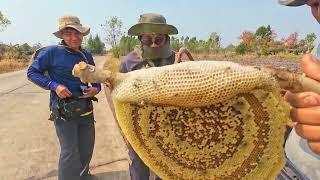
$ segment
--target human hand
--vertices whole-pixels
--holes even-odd
[[[98,88],[94,87],[91,87],[87,88],[87,89],[83,91],[83,95],[78,98],[86,98],[93,97],[100,92]]]
[[[287,92],[285,97],[290,104],[293,108],[291,109],[290,113],[292,120],[296,122],[295,129],[297,134],[308,141],[308,145],[312,151],[320,155],[320,95],[316,93],[312,92],[308,92],[296,93]],[[306,54],[303,58],[301,62],[301,66],[307,76],[316,80],[320,81],[320,63],[316,60],[314,56],[310,54]]]
[[[63,99],[67,97],[71,97],[72,95],[72,94],[68,89],[68,88],[63,85],[59,84],[56,89],[55,91],[59,98]]]

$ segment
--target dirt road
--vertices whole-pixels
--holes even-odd
[[[37,179],[56,179],[57,167],[59,152],[60,151],[54,127],[52,122],[47,120],[49,115],[48,104],[48,100],[49,92],[41,89],[27,80],[25,70],[16,72],[8,73],[0,75],[0,113],[1,117],[0,128],[0,180],[21,180],[26,179],[30,180]],[[91,165],[91,171],[101,180],[126,180],[129,178],[128,173],[128,166],[126,149],[122,140],[121,136],[111,112],[108,107],[103,91],[98,96],[99,102],[95,104],[96,130],[96,141],[94,153]],[[104,57],[96,57],[97,66],[101,66],[104,61]]]

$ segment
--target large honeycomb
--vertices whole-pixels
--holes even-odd
[[[112,95],[118,122],[125,137],[148,167],[165,180],[188,180],[235,179],[274,179],[284,165],[284,154],[283,149],[285,125],[288,119],[289,107],[281,98],[278,85],[274,78],[269,74],[255,68],[242,66],[231,62],[213,61],[200,61],[196,62],[188,62],[162,67],[156,67],[135,71],[129,73],[116,75],[117,77],[108,77],[113,86]]]
[[[117,101],[132,102],[138,102],[140,101],[158,104],[167,104],[180,106],[193,107],[203,106],[213,104],[230,98],[240,93],[247,92],[255,88],[262,87],[268,87],[273,88],[275,85],[275,79],[268,74],[251,67],[242,66],[236,63],[219,61],[202,61],[200,62],[188,62],[162,67],[156,67],[148,69],[144,69],[137,71],[133,71],[126,74],[126,78],[113,90],[112,94],[116,99]]]

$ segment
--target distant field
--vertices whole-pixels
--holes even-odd
[[[280,60],[299,60],[304,56],[302,55],[297,55],[293,54],[281,53],[274,55],[263,56],[259,56],[255,54],[247,54],[241,55],[234,53],[219,53],[215,54],[192,54],[195,59],[200,60],[226,60],[230,61],[237,60],[246,60],[244,61],[251,60],[261,60],[265,59]]]
[[[295,72],[297,67],[293,67],[296,66],[297,62],[301,59],[302,55],[292,55],[288,54],[268,56],[245,55],[225,54],[192,54],[196,61],[197,60],[219,60],[236,61],[242,64],[253,65],[259,64],[261,65],[272,66],[276,64],[276,66],[283,64],[285,67],[289,65],[291,67],[288,69],[293,69]],[[1,59],[0,62],[0,74],[24,69],[28,67],[28,62],[26,61],[20,61],[12,59]],[[117,71],[119,68],[120,61],[116,58],[112,58],[110,54],[106,55],[106,61],[110,62],[112,63],[106,63],[106,65],[111,66],[113,66],[108,68],[109,69],[113,69]],[[181,58],[186,60],[186,57]],[[277,63],[274,62],[277,61]]]

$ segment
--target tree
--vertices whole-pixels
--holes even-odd
[[[297,41],[298,33],[296,32],[294,32],[290,34],[288,38],[283,38],[282,41],[283,45],[288,48],[291,49],[295,47],[296,47],[297,43]]]
[[[276,33],[271,29],[270,25],[266,26],[262,26],[257,29],[254,35],[254,45],[252,46],[252,50],[254,50],[257,54],[258,55],[268,55],[272,54],[271,50],[274,43],[274,38],[276,37]]]
[[[86,49],[88,49],[90,51],[94,54],[102,54],[104,51],[105,46],[103,42],[101,41],[99,36],[97,34],[94,39],[92,36],[93,35],[90,35],[87,42]]]
[[[254,42],[254,33],[249,31],[245,31],[239,36],[240,42],[240,43],[248,46],[252,45]]]
[[[10,59],[21,60],[29,60],[30,56],[31,55],[33,54],[33,50],[31,46],[29,44],[25,43],[21,45],[18,44],[6,46],[9,47],[5,50],[6,58]]]
[[[314,45],[314,42],[316,39],[317,38],[315,33],[309,33],[311,34],[307,34],[304,40],[305,40],[305,41],[307,48],[307,52],[308,52],[312,51],[310,50],[313,49]]]
[[[171,46],[174,51],[179,51],[179,49],[183,46],[182,41],[183,43],[183,36],[181,40],[181,41],[177,38],[173,36],[172,36],[170,40],[170,42]]]
[[[235,49],[235,52],[238,54],[242,55],[249,51],[249,49],[247,45],[243,44],[239,44]]]
[[[127,54],[134,49],[135,46],[139,44],[139,40],[136,37],[132,36],[122,36],[120,40],[119,47],[119,56],[123,56]]]
[[[219,49],[221,46],[221,39],[219,35],[215,32],[212,32],[210,35],[210,36],[207,42],[210,50],[212,50]]]
[[[310,53],[310,52],[314,47],[314,42],[316,38],[317,38],[315,33],[311,33],[307,34],[305,38],[300,40],[297,44],[296,47],[297,53]]]
[[[112,16],[110,20],[106,20],[105,24],[102,25],[102,27],[104,30],[106,34],[106,40],[107,44],[108,44],[113,48],[118,47],[120,39],[123,33],[122,30],[122,21],[118,18],[114,16],[113,18]]]
[[[275,32],[274,34],[269,24],[267,27],[263,26],[259,27],[256,31],[254,35],[256,40],[259,42],[263,42],[266,43],[272,41],[273,41],[273,40],[275,36]]]
[[[186,37],[185,39],[185,43],[188,43],[184,45],[192,52],[197,53],[198,53],[197,50],[197,41],[196,37],[192,37],[190,40],[189,37]]]
[[[11,21],[4,16],[1,12],[0,10],[0,31],[3,31],[7,26],[7,25],[11,24]]]
[[[183,46],[186,47],[189,42],[189,38],[190,40],[189,36],[186,36],[183,40]]]

